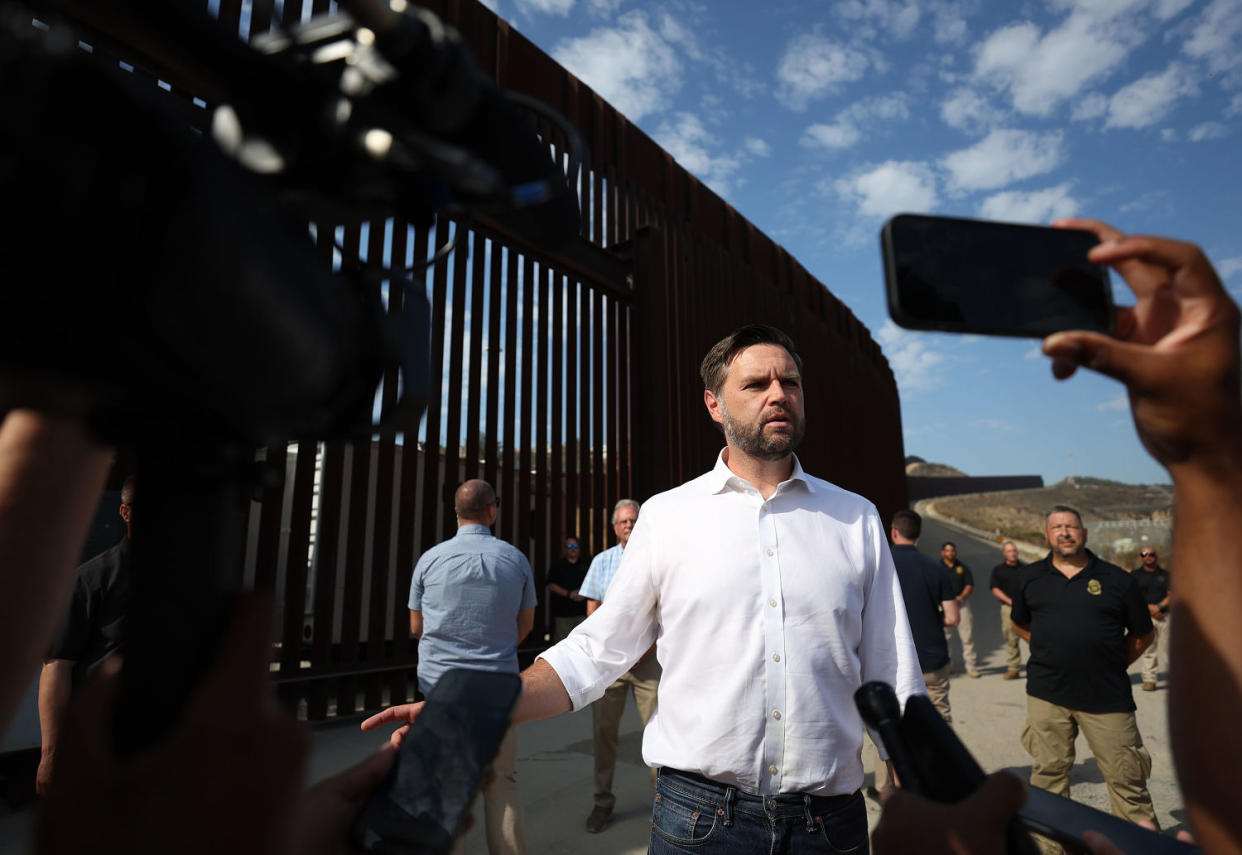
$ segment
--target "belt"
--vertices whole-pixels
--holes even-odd
[[[809,828],[813,826],[813,818],[823,813],[836,812],[860,796],[859,791],[844,795],[819,796],[802,793],[788,793],[761,795],[747,792],[731,785],[715,781],[699,774],[662,766],[658,773],[661,778],[679,779],[700,788],[708,790],[722,798],[724,806],[721,812],[725,819],[725,825],[731,825],[732,810],[749,808],[764,812],[785,808],[801,808],[805,814]]]

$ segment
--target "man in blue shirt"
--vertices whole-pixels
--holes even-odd
[[[586,822],[586,831],[596,834],[606,828],[617,801],[612,789],[619,738],[620,721],[625,708],[627,692],[633,693],[644,729],[656,708],[660,666],[650,649],[633,668],[613,683],[599,700],[592,704],[595,766],[595,783],[594,806]],[[592,614],[601,604],[620,565],[624,550],[639,514],[639,503],[631,499],[620,499],[613,508],[612,523],[619,543],[595,556],[579,590],[580,594],[587,598],[587,615]],[[651,770],[653,788],[656,781],[657,769]]]
[[[490,530],[499,513],[499,501],[492,486],[483,480],[468,480],[456,490],[454,504],[459,526],[456,536],[421,555],[412,575],[409,599],[411,633],[419,639],[418,681],[421,692],[428,694],[445,671],[456,668],[519,673],[517,646],[533,628],[536,599],[534,580],[528,560],[517,548],[494,537]],[[509,729],[493,764],[495,775],[483,791],[488,850],[491,855],[525,855],[524,820],[516,788],[516,729]]]

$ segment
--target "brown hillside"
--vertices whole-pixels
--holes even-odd
[[[944,464],[923,462],[913,462],[906,465],[906,472],[907,476],[926,477],[967,477],[965,473],[953,467]]]

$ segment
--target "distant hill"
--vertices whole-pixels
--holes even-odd
[[[1004,537],[1042,546],[1045,515],[1050,507],[1057,505],[1073,507],[1082,514],[1087,528],[1091,529],[1093,521],[1166,520],[1171,517],[1173,498],[1171,487],[1164,485],[1132,485],[1093,477],[1073,477],[1040,489],[1006,491],[946,497],[933,500],[936,514],[982,530],[996,532]]]
[[[907,463],[906,472],[907,476],[926,477],[967,477],[966,473],[945,464],[917,461]]]

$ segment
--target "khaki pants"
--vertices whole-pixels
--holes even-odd
[[[1021,667],[1020,637],[1012,622],[1011,615],[1011,606],[1001,603],[1000,610],[1001,627],[1006,646],[1006,663],[1008,670],[1017,672]]]
[[[489,855],[527,855],[524,826],[524,815],[517,791],[516,774],[517,742],[517,726],[511,726],[502,742],[492,766],[494,773],[492,780],[483,790],[486,838]],[[465,855],[465,836],[461,835],[453,847],[453,855]]]
[[[1075,740],[1081,728],[1107,785],[1113,814],[1128,821],[1157,820],[1146,784],[1151,772],[1151,759],[1142,742],[1133,713],[1089,713],[1068,709],[1028,695],[1028,719],[1022,735],[1022,744],[1033,760],[1030,784],[1066,798],[1070,796],[1069,775],[1075,759]]]
[[[948,724],[952,724],[951,711],[949,701],[950,682],[949,677],[950,667],[947,663],[943,668],[933,672],[923,672],[923,676],[928,692],[928,697],[936,710]],[[877,790],[882,790],[890,783],[887,765],[879,756],[877,751],[875,755],[875,786]]]
[[[587,616],[573,616],[571,617],[557,617],[553,618],[553,635],[552,642],[555,644],[567,637],[572,631],[575,628],[585,620]]]
[[[972,609],[968,600],[963,600],[959,602],[960,623],[955,627],[945,627],[945,633],[946,641],[951,643],[953,629],[957,630],[962,645],[964,662],[966,671],[976,671],[977,658],[975,646],[973,640],[973,616]]]
[[[1157,683],[1158,669],[1161,658],[1167,664],[1168,623],[1169,619],[1167,615],[1160,619],[1153,618],[1152,622],[1155,632],[1155,636],[1151,644],[1141,656],[1142,677],[1143,683]],[[1165,648],[1164,652],[1159,650],[1163,642]]]
[[[612,791],[619,736],[619,728],[626,701],[627,691],[632,691],[644,729],[656,709],[658,684],[661,670],[653,651],[647,658],[612,684],[601,698],[592,704],[594,732],[595,786],[594,802],[596,806],[611,810],[615,804],[615,796]],[[650,771],[652,787],[656,786],[657,770],[653,767]]]

